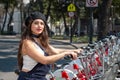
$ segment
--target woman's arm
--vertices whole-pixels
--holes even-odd
[[[68,55],[72,55],[73,57],[73,59],[77,59],[77,54],[73,52],[61,52],[61,54],[53,55],[48,56],[44,56],[44,54],[40,53],[40,51],[36,48],[34,43],[32,41],[28,40],[24,41],[24,46],[26,55],[28,55],[32,58],[38,62],[42,63],[43,64],[51,64],[64,57]],[[53,49],[56,50],[57,50],[57,49]],[[58,51],[59,51],[60,50],[58,50]],[[57,52],[56,51],[56,53],[57,53]],[[52,53],[51,52],[51,54],[52,54]]]
[[[50,45],[49,46],[53,54],[50,55],[58,54],[64,52],[69,52],[72,51],[70,52],[80,53],[84,50],[80,49],[62,49],[56,48]]]

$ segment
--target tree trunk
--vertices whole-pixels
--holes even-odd
[[[7,28],[8,33],[11,33],[11,31],[10,27],[14,27],[12,26],[11,25],[11,24],[13,20],[14,8],[12,8],[12,12],[11,10],[9,17],[10,16],[8,21]]]
[[[102,0],[102,3],[100,7],[99,5],[99,12],[98,25],[98,40],[100,40],[104,38],[107,34],[109,31],[108,21],[109,19],[109,12],[110,6],[112,2],[112,0]]]
[[[44,12],[43,9],[44,11],[43,2],[42,0],[36,0],[36,2],[39,6],[40,13],[41,11],[43,13]]]
[[[5,16],[4,21],[2,26],[1,33],[2,35],[4,32],[4,28],[6,23],[8,10],[8,3],[6,3],[5,8]]]
[[[61,11],[64,23],[65,31],[64,30],[65,34],[65,35],[69,36],[69,27],[66,23],[66,19],[63,11],[62,12]]]
[[[49,4],[47,9],[46,20],[47,20],[50,14],[50,12],[52,1],[49,0]],[[50,36],[52,36],[52,34],[51,30],[50,30],[48,25],[47,24],[47,29],[49,37]],[[42,10],[43,10],[43,9],[42,8]]]

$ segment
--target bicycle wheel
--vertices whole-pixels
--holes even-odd
[[[80,70],[83,70],[83,67],[79,59],[76,60],[74,60],[69,63],[69,65],[64,66],[64,69],[66,69],[70,70],[76,74],[77,74],[77,70],[73,68],[75,67],[72,65],[77,64]]]
[[[79,80],[87,80],[87,76],[86,75],[83,67],[80,60],[78,59],[76,60],[74,60],[69,63],[69,65],[64,66],[64,69],[68,69],[72,71],[72,72],[76,74]]]
[[[46,75],[47,80],[56,80],[54,75],[52,71],[50,69],[49,74]]]
[[[71,70],[65,69],[58,69],[52,73],[54,74],[56,80],[78,80],[77,75],[76,77],[76,73],[75,75]]]

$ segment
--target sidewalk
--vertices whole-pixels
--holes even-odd
[[[73,43],[75,42],[71,43],[70,44],[70,40],[66,40],[62,39],[64,40],[52,39],[50,37],[50,44],[52,44],[56,43],[58,45],[62,44],[63,45],[69,45],[73,47],[74,48],[79,48],[83,46],[85,46],[89,43],[77,43],[79,42]],[[0,39],[20,39],[20,35],[0,35]]]
[[[53,44],[53,42],[55,42],[59,44],[61,43],[63,45],[68,45],[72,47],[77,49],[78,48],[85,46],[87,46],[88,43],[77,43],[79,42],[73,43],[75,42],[72,43],[71,44],[69,40],[62,40],[50,39],[50,43]]]
[[[11,39],[20,38],[20,35],[0,35],[0,39]]]

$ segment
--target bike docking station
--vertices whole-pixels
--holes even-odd
[[[69,62],[64,62],[63,60],[63,64],[56,64],[55,62],[54,68],[56,69],[51,69],[49,75],[47,77],[48,80],[120,80],[120,38],[117,34],[115,35],[105,36],[107,37],[103,39],[98,41],[91,44],[91,43],[86,46],[80,48],[84,49],[82,50],[84,51],[78,54],[78,59],[74,60],[73,61],[70,57],[68,58],[64,58],[64,60],[69,59],[70,59]]]

